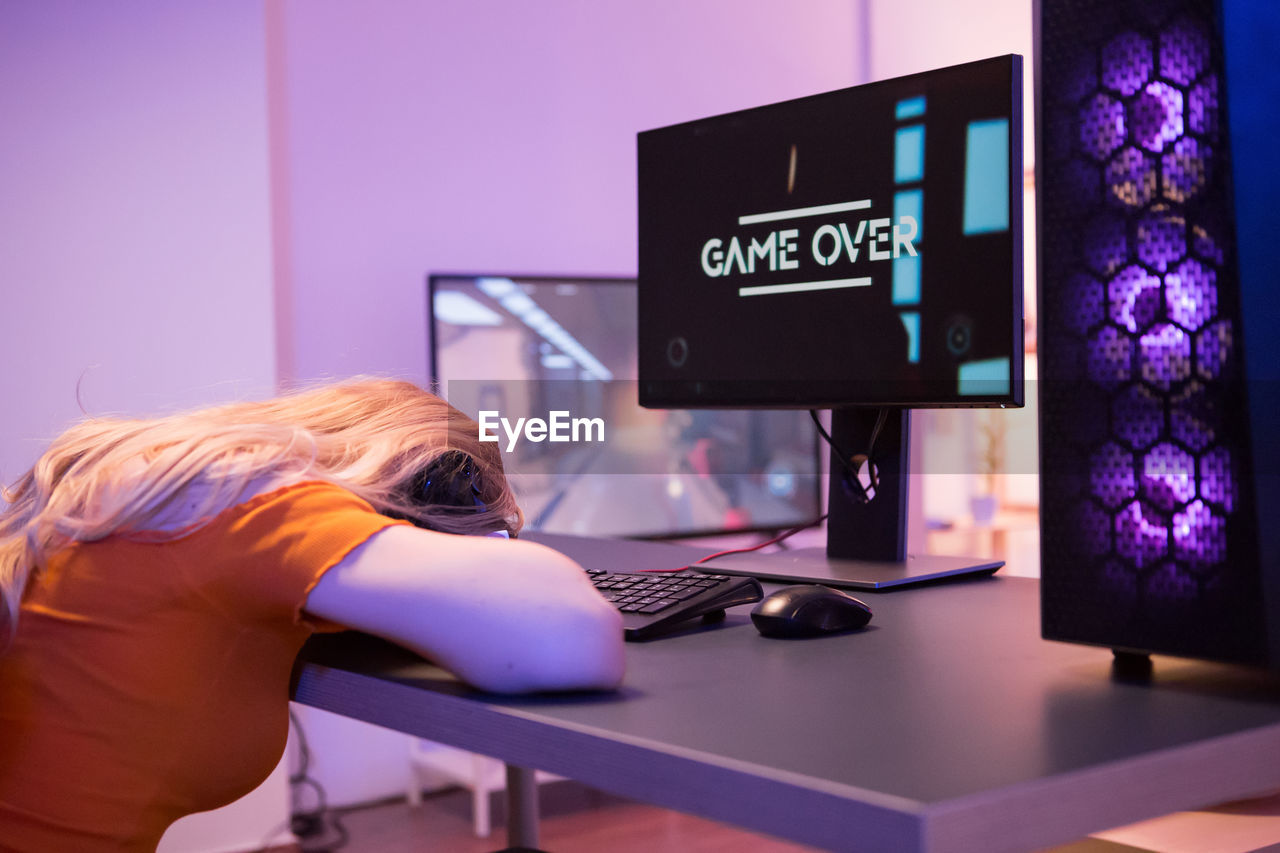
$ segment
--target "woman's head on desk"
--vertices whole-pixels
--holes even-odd
[[[5,497],[9,504],[0,515],[0,817],[6,850],[154,850],[169,825],[184,815],[217,808],[247,793],[268,777],[284,750],[297,655],[313,633],[348,629],[376,635],[426,657],[476,689],[506,693],[615,688],[624,671],[621,617],[573,560],[533,541],[498,541],[482,534],[518,532],[522,521],[495,443],[481,443],[478,425],[442,400],[406,382],[363,378],[256,402],[241,402],[153,419],[91,418],[64,433]]]
[[[366,501],[381,513],[429,529],[456,534],[518,533],[524,519],[507,481],[497,444],[480,442],[478,425],[461,411],[409,382],[387,379],[357,379],[302,390],[267,400],[231,403],[152,419],[90,418],[64,432],[4,497],[10,502],[0,519],[0,595],[6,605],[0,616],[12,629],[26,576],[55,550],[71,543],[96,541],[114,535],[188,529],[243,500],[265,482],[306,479],[332,482]]]

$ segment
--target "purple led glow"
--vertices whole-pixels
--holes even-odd
[[[1163,428],[1163,401],[1144,385],[1131,385],[1118,395],[1112,405],[1113,420],[1117,434],[1134,448],[1140,450],[1149,446],[1157,440]]]
[[[1131,32],[1119,35],[1106,44],[1102,50],[1103,71],[1101,80],[1105,86],[1127,96],[1131,96],[1140,90],[1150,78],[1154,68],[1151,43],[1144,36]]]
[[[1167,556],[1169,534],[1167,517],[1155,511],[1152,507],[1136,501],[1128,504],[1115,518],[1116,551],[1139,568],[1154,564]]]
[[[1161,510],[1168,512],[1186,503],[1195,497],[1195,461],[1189,454],[1171,444],[1163,443],[1154,448],[1143,456],[1142,489],[1144,497]]]
[[[1112,199],[1130,207],[1139,207],[1147,205],[1155,196],[1157,183],[1156,164],[1152,158],[1135,148],[1127,147],[1109,162],[1106,169],[1107,186]]]
[[[1196,340],[1197,368],[1199,374],[1203,379],[1210,380],[1225,378],[1230,362],[1233,345],[1232,325],[1230,321],[1224,319],[1210,325],[1200,332]]]
[[[1233,364],[1233,326],[1218,315],[1224,254],[1217,236],[1227,227],[1210,193],[1221,121],[1219,78],[1209,69],[1210,40],[1206,23],[1180,16],[1163,25],[1155,38],[1128,32],[1111,39],[1074,67],[1070,100],[1058,112],[1075,120],[1076,133],[1058,133],[1076,147],[1057,159],[1073,192],[1064,203],[1085,224],[1078,237],[1079,255],[1065,279],[1059,326],[1072,347],[1083,347],[1083,365],[1091,385],[1080,392],[1071,443],[1087,451],[1087,490],[1074,511],[1084,553],[1100,560],[1108,587],[1118,595],[1143,595],[1145,599],[1190,600],[1216,584],[1226,556],[1226,526],[1237,501],[1233,452],[1227,444],[1225,402],[1218,384]],[[1086,396],[1101,401],[1096,410],[1085,411]]]
[[[1079,505],[1076,515],[1076,523],[1074,529],[1080,537],[1079,543],[1086,554],[1097,557],[1108,553],[1112,550],[1111,522],[1110,515],[1091,503],[1087,502]]]
[[[1129,338],[1111,326],[1107,326],[1094,335],[1089,346],[1088,361],[1089,376],[1094,382],[1105,387],[1114,387],[1128,380],[1132,369],[1132,350]]]
[[[1143,335],[1140,340],[1139,350],[1141,375],[1145,381],[1164,390],[1169,390],[1172,385],[1189,377],[1191,373],[1191,338],[1186,332],[1170,324],[1164,324]]]
[[[1108,443],[1093,455],[1090,464],[1092,494],[1112,509],[1118,507],[1131,498],[1135,493],[1137,485],[1135,477],[1132,454],[1113,443]]]
[[[1149,599],[1171,601],[1193,601],[1199,593],[1200,585],[1195,578],[1182,571],[1174,563],[1165,563],[1144,579],[1144,593]]]
[[[1112,215],[1100,215],[1091,220],[1086,229],[1084,244],[1085,261],[1091,270],[1103,277],[1109,277],[1127,261],[1129,256],[1125,223],[1123,219]]]
[[[1132,265],[1120,271],[1112,281],[1108,289],[1109,315],[1112,321],[1131,332],[1145,331],[1156,320],[1160,306],[1160,280],[1138,265]]]
[[[1167,28],[1160,34],[1160,75],[1173,82],[1185,86],[1191,84],[1206,68],[1209,57],[1209,42],[1201,27],[1192,20],[1180,20]]]
[[[1205,568],[1221,562],[1226,556],[1226,538],[1225,521],[1199,500],[1189,504],[1186,510],[1174,515],[1172,528],[1175,556],[1195,568]]]
[[[1158,153],[1184,134],[1184,105],[1182,92],[1162,82],[1153,82],[1146,87],[1143,92],[1132,104],[1129,111],[1129,121],[1134,140],[1151,152]]]
[[[1193,132],[1215,139],[1217,134],[1219,105],[1217,76],[1212,74],[1207,76],[1189,91],[1187,122]]]
[[[1179,203],[1184,203],[1198,194],[1204,187],[1208,178],[1208,162],[1213,153],[1207,145],[1203,145],[1194,138],[1184,137],[1175,144],[1172,150],[1166,151],[1162,158],[1162,188],[1165,197]]]
[[[1192,227],[1192,247],[1196,256],[1208,262],[1218,265],[1224,264],[1224,255],[1219,245],[1202,225],[1198,224]]]
[[[1156,208],[1142,218],[1138,223],[1137,240],[1137,251],[1139,259],[1148,266],[1162,273],[1186,255],[1186,223],[1184,218],[1170,213],[1164,208]]]
[[[1171,435],[1197,453],[1203,450],[1217,440],[1220,428],[1220,411],[1202,384],[1193,380],[1186,385],[1181,392],[1170,398]]]
[[[1102,322],[1104,314],[1103,286],[1094,278],[1084,273],[1077,273],[1071,277],[1068,286],[1059,292],[1062,315],[1069,328],[1077,334],[1084,334],[1090,329]]]
[[[1178,266],[1176,270],[1165,277],[1166,297],[1169,317],[1188,331],[1197,331],[1217,314],[1217,298],[1216,275],[1214,271],[1206,268],[1194,259],[1189,259]]]
[[[1230,454],[1225,448],[1217,447],[1205,454],[1200,461],[1200,494],[1203,499],[1229,513],[1235,509],[1235,483],[1231,468]]]
[[[1125,111],[1121,103],[1104,94],[1098,94],[1093,97],[1082,110],[1080,126],[1080,140],[1084,151],[1099,161],[1104,161],[1123,144],[1125,137]]]

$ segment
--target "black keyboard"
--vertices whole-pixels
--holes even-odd
[[[722,618],[727,607],[759,601],[763,595],[760,583],[755,578],[702,573],[690,570],[670,573],[615,572],[588,568],[588,573],[597,589],[622,612],[625,639],[635,641],[648,639],[691,619],[702,617],[707,620]]]

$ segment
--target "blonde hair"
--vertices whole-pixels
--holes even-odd
[[[23,590],[51,553],[68,544],[157,529],[174,516],[206,520],[238,502],[251,482],[266,477],[325,480],[338,484],[370,503],[377,511],[445,532],[473,535],[505,530],[514,536],[524,521],[508,483],[496,444],[479,442],[478,425],[454,406],[408,382],[388,379],[356,379],[260,401],[235,403],[149,420],[92,418],[67,430],[3,496],[8,503],[0,518],[0,650],[15,631]],[[471,485],[477,502],[471,506],[424,505],[414,499],[413,488],[422,482],[420,475],[449,451],[462,451],[472,460]]]

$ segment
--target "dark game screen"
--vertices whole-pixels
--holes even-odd
[[[1020,405],[1022,396],[1021,58],[1005,56],[639,133],[638,137],[640,398],[645,406],[666,406]]]

